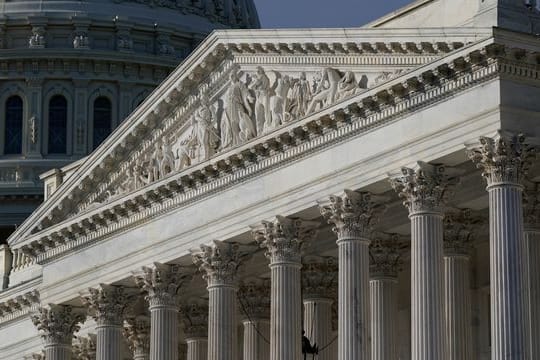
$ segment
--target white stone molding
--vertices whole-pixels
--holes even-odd
[[[72,342],[74,335],[80,328],[80,323],[84,322],[86,318],[86,314],[83,310],[74,308],[66,305],[54,305],[52,304],[47,307],[39,308],[38,313],[32,316],[32,321],[39,331],[41,336],[44,340],[45,346],[45,358],[48,360],[70,360],[72,355]]]
[[[494,138],[481,137],[478,145],[469,144],[469,158],[483,170],[483,176],[486,180],[489,197],[490,223],[490,271],[492,359],[496,360],[510,357],[525,358],[529,352],[529,329],[526,324],[526,297],[524,271],[524,225],[522,196],[523,188],[523,181],[534,154],[534,150],[523,135],[499,132]]]
[[[150,318],[145,315],[139,315],[137,316],[128,316],[124,324],[124,336],[133,355],[134,360],[150,360]]]
[[[329,201],[319,204],[321,214],[333,226],[333,230],[337,236],[339,258],[338,293],[338,359],[343,360],[368,359],[369,352],[369,246],[374,224],[378,222],[387,207],[380,204],[387,199],[367,192],[360,192],[345,190],[341,196],[331,196]]]
[[[530,351],[529,358],[534,359],[540,357],[540,342],[537,340],[540,335],[540,275],[540,262],[537,260],[540,259],[540,184],[527,182],[523,195],[524,229],[524,256],[523,260],[524,266],[524,279],[526,295],[525,304],[525,316],[526,326],[528,327]]]
[[[243,349],[243,360],[270,360],[270,318],[271,300],[270,295],[271,287],[271,283],[270,279],[251,278],[242,281],[240,286],[238,299],[241,312],[243,328],[244,328]]]
[[[300,270],[302,266],[301,260],[303,244],[314,239],[319,223],[300,219],[278,216],[272,221],[265,221],[253,230],[254,239],[266,250],[265,256],[270,260],[271,278],[271,317],[270,360],[292,360],[300,358],[301,354],[302,303],[301,294],[301,277]]]
[[[418,169],[402,168],[402,175],[391,179],[392,186],[402,199],[404,206],[408,209],[411,222],[411,330],[412,358],[420,360],[441,359],[445,357],[446,351],[444,304],[443,238],[443,224],[445,201],[451,187],[458,182],[458,171],[441,165],[434,165],[418,162]]]
[[[383,95],[379,87],[377,92],[368,91],[342,103],[339,107],[321,111],[312,116],[284,127],[279,134],[264,136],[253,143],[226,152],[213,159],[213,165],[198,165],[148,186],[141,190],[94,209],[87,210],[71,220],[55,225],[52,217],[41,226],[47,229],[25,239],[24,249],[26,253],[42,262],[58,257],[66,250],[83,246],[99,239],[104,232],[111,234],[136,222],[147,221],[155,214],[160,213],[166,208],[173,208],[192,201],[212,191],[224,189],[244,177],[262,173],[268,169],[275,168],[277,159],[281,165],[302,155],[321,149],[335,141],[334,131],[338,131],[341,137],[370,129],[375,123],[379,124],[405,110],[408,102],[414,99],[416,108],[436,94],[438,100],[442,100],[445,94],[455,93],[463,86],[481,82],[498,75],[501,47],[488,46],[485,54],[477,50],[466,61],[461,57],[446,59],[444,64],[458,62],[469,61],[471,72],[457,72],[442,84],[436,84],[432,82],[434,76],[441,76],[438,71],[433,70],[428,81],[426,75],[410,73],[410,77],[385,83],[386,90],[395,89]],[[51,239],[53,233],[70,233],[71,229],[86,228],[79,225],[82,221],[103,217],[105,211],[115,220],[99,226],[100,234],[96,234],[95,230],[88,229],[78,236],[76,241],[64,241],[58,242]],[[101,178],[107,167],[105,164],[88,180],[80,179],[82,188],[86,188],[94,181]],[[140,134],[145,134],[155,120],[148,120],[152,123],[147,122],[138,124]],[[106,155],[109,163],[114,162],[125,150]],[[462,78],[458,86],[449,84]],[[399,101],[387,101],[397,95]],[[127,216],[132,211],[140,216]],[[121,142],[126,146],[132,146],[125,142]],[[76,194],[73,198],[81,199]]]
[[[33,290],[26,293],[15,297],[6,301],[0,303],[0,324],[14,320],[24,316],[37,310],[37,308],[40,302],[39,292],[37,290]]]
[[[138,285],[143,291],[147,293],[146,298],[149,304],[149,308],[151,316],[151,327],[150,360],[178,360],[178,345],[179,341],[178,334],[179,292],[181,288],[184,284],[192,279],[194,270],[190,267],[155,263],[153,267],[143,267],[141,274],[136,275],[135,279]]]
[[[96,360],[97,349],[96,342],[97,344],[96,335],[90,334],[86,337],[76,337],[73,344],[73,354],[75,359],[80,360]]]
[[[208,284],[207,288],[209,293],[208,338],[208,360],[237,360],[237,330],[238,326],[237,311],[237,294],[238,288],[237,279],[238,271],[242,258],[247,255],[241,252],[239,244],[215,241],[212,246],[201,245],[200,250],[192,250],[193,262],[198,266]]]
[[[398,274],[403,264],[403,256],[408,247],[403,236],[396,234],[378,234],[370,244],[370,303],[371,355],[373,360],[398,360],[398,331],[399,327],[398,306]]]
[[[122,341],[122,326],[124,319],[125,311],[132,302],[132,297],[124,287],[102,284],[97,289],[93,288],[88,289],[89,295],[83,296],[82,299],[89,309],[89,314],[93,317],[96,322],[97,344],[97,360],[121,360]]]

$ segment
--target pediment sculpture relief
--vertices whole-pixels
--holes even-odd
[[[355,95],[368,89],[368,75],[327,67],[317,72],[282,73],[258,67],[254,73],[243,72],[236,69],[230,72],[228,83],[222,92],[215,94],[211,100],[207,94],[199,94],[197,106],[188,120],[191,125],[178,133],[156,142],[153,148],[137,158],[128,168],[126,176],[107,197],[118,195],[135,190],[195,164],[203,162],[223,151],[270,132],[288,123],[310,115],[341,100]],[[380,81],[380,75],[370,81],[374,84]],[[385,79],[392,76],[388,74],[384,74]]]

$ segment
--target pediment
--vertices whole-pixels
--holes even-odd
[[[117,211],[129,212],[129,206],[142,206],[153,199],[139,195],[141,190],[167,178],[196,167],[210,176],[217,176],[218,172],[236,166],[230,161],[213,161],[224,153],[265,136],[323,110],[337,105],[449,54],[467,45],[489,37],[492,30],[465,29],[387,30],[369,29],[340,30],[227,31],[215,32],[132,114],[123,123],[10,238],[10,245],[24,243],[26,237],[43,232],[60,223],[79,218],[81,222],[70,224],[71,237],[83,228],[95,228],[109,221],[108,215],[86,216],[98,209],[126,197],[133,197],[134,201],[125,203]],[[196,176],[184,177],[180,186],[189,187],[202,180]],[[283,139],[276,146],[286,147],[288,140]]]

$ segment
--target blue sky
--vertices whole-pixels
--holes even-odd
[[[359,26],[412,2],[412,0],[254,0],[258,10],[259,15],[263,28],[287,28],[310,27],[348,27]]]

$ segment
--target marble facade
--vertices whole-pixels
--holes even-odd
[[[451,4],[445,0],[422,1],[360,29],[214,31],[99,148],[62,178],[46,202],[13,234],[3,254],[6,288],[0,292],[0,351],[6,359],[80,359],[301,360],[306,349],[318,360],[539,359],[538,348],[539,307],[538,246],[539,113],[540,39],[509,22],[515,13],[534,22],[539,15],[522,2],[484,2],[469,10],[469,19],[441,19],[448,27],[422,27],[415,22],[419,16]],[[507,11],[504,23],[497,16]]]

